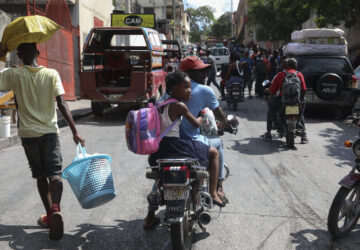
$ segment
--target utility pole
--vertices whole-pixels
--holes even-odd
[[[231,13],[230,17],[231,29],[231,38],[234,37],[234,32],[233,17],[233,0],[231,0]]]
[[[176,12],[175,4],[175,0],[172,0],[172,9],[173,19],[172,17],[173,21],[173,40],[175,40],[175,26],[176,28],[175,19],[176,15],[175,10]]]

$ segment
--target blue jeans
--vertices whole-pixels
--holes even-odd
[[[210,137],[209,139],[208,137],[210,147],[213,147],[217,149],[219,153],[219,168],[218,179],[225,179],[224,168],[224,157],[223,144],[221,138],[217,137]]]

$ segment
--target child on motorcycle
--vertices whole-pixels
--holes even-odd
[[[176,124],[172,128],[169,132],[161,141],[159,151],[149,156],[149,164],[155,167],[157,159],[172,157],[188,157],[198,159],[201,164],[205,166],[208,166],[210,178],[210,194],[213,198],[213,203],[224,208],[225,205],[217,194],[217,184],[219,164],[219,154],[216,149],[198,141],[189,139],[180,138],[179,127],[183,116],[186,119],[195,127],[199,127],[202,122],[202,117],[195,118],[190,112],[185,104],[180,101],[188,101],[191,96],[191,83],[190,79],[186,73],[179,71],[173,73],[169,73],[166,78],[166,93],[172,98],[179,100],[178,102],[167,105],[161,108],[160,113],[161,131],[165,131],[173,122],[177,120]],[[144,224],[145,229],[151,228],[156,221],[155,212],[149,209],[149,211]]]

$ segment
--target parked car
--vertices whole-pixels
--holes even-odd
[[[228,64],[229,62],[230,52],[229,54],[229,49],[225,47],[213,47],[208,49],[212,52],[212,54],[215,59],[215,62],[218,69],[220,69],[222,64]]]
[[[306,100],[307,106],[321,106],[341,108],[344,115],[347,115],[352,113],[355,103],[357,102],[359,90],[357,87],[357,79],[350,63],[346,56],[296,56],[298,64],[298,70],[303,73],[307,87]]]
[[[112,28],[93,28],[86,39],[84,49],[82,53],[82,67],[80,77],[80,82],[81,98],[90,99],[93,113],[99,115],[113,104],[118,104],[122,106],[134,106],[145,105],[152,99],[158,98],[165,90],[165,78],[167,73],[163,69],[163,60],[164,54],[162,44],[157,31],[152,29],[139,27],[114,27]]]

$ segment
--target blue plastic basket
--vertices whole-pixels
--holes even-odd
[[[103,154],[90,156],[86,157],[86,152],[84,148],[79,145],[78,148],[78,153],[72,164],[70,165],[62,172],[62,178],[67,179],[75,195],[83,208],[86,209],[92,208],[103,205],[111,200],[116,196],[110,163],[111,161],[111,157]],[[79,147],[84,157],[80,159],[79,154]]]

